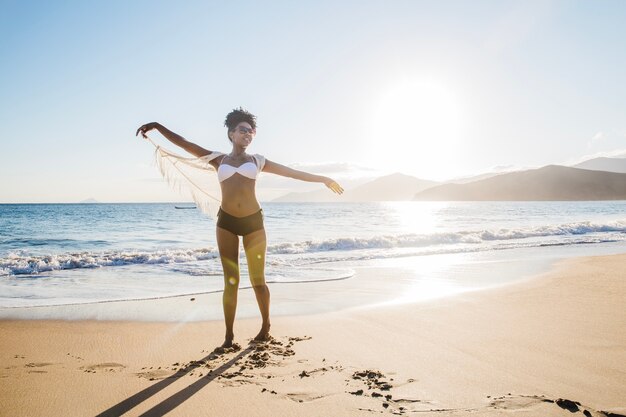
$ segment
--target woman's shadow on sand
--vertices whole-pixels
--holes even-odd
[[[231,359],[190,385],[157,404],[145,412],[140,416],[162,416],[174,409],[207,385],[220,376],[240,360],[255,350],[255,345],[250,345]],[[178,380],[181,377],[197,369],[199,363],[203,363],[221,357],[218,349],[198,361],[192,361],[186,366],[180,369],[174,374],[139,392],[126,399],[97,415],[97,417],[110,417],[122,415],[148,399]]]

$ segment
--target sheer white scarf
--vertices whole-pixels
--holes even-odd
[[[220,152],[214,152],[202,157],[185,157],[177,154],[155,143],[151,138],[146,137],[155,147],[155,157],[157,165],[163,177],[169,185],[180,192],[188,191],[199,209],[211,218],[216,219],[221,203],[221,190],[215,168],[209,162],[225,154]],[[254,154],[259,172],[263,169],[266,160],[262,155]]]

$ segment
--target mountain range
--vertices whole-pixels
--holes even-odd
[[[290,193],[273,200],[276,202],[351,202],[374,201],[400,201],[411,200],[417,192],[430,188],[441,183],[433,181],[423,180],[404,174],[397,173],[381,177],[352,189],[345,190],[341,196],[328,191],[327,189],[323,189],[307,192],[298,192]]]
[[[417,200],[422,201],[518,201],[611,200],[626,200],[626,158],[595,158],[570,167],[555,165],[549,165],[541,168],[501,173],[489,173],[467,178],[452,180],[444,183],[426,180],[398,173],[385,176],[346,191],[340,196],[330,193],[326,189],[300,193],[290,193],[274,200],[278,202],[332,202],[391,201]]]
[[[622,173],[626,173],[626,158],[613,158],[601,157],[585,161],[575,165],[572,167],[578,168],[592,170],[604,171]]]

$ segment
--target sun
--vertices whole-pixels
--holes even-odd
[[[429,80],[408,80],[395,84],[383,92],[375,107],[371,140],[372,149],[384,159],[380,161],[386,169],[414,175],[424,179],[440,180],[454,176],[459,170],[459,163],[462,157],[463,117],[459,100],[445,84]]]

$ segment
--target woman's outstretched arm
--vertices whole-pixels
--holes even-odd
[[[308,173],[303,171],[296,170],[274,162],[265,159],[265,164],[263,168],[263,172],[271,173],[308,182],[316,182],[323,183],[334,192],[338,194],[342,194],[344,190],[338,183],[331,178]]]
[[[211,154],[212,152],[194,143],[188,141],[181,136],[171,131],[157,122],[150,122],[139,127],[136,133],[136,137],[140,132],[144,138],[147,138],[146,133],[151,130],[155,129],[171,142],[193,155],[197,157],[205,156]]]

